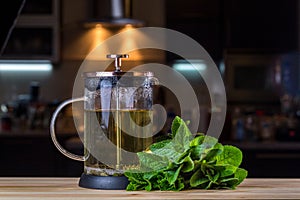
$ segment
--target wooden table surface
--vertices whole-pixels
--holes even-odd
[[[189,190],[177,192],[167,191],[168,192],[158,191],[151,192],[141,191],[128,192],[124,190],[102,190],[86,189],[78,187],[78,178],[0,178],[0,199],[20,199],[24,200],[31,199],[109,199],[300,199],[300,179],[247,179],[235,190]]]

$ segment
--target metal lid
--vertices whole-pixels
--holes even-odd
[[[130,56],[127,54],[109,54],[105,57],[109,58],[114,59],[115,65],[115,71],[92,72],[87,72],[82,75],[86,78],[97,77],[105,77],[120,76],[124,76],[141,77],[153,77],[153,73],[148,71],[146,72],[133,72],[135,71],[123,72],[121,69],[121,59],[123,58],[127,58]]]
[[[144,72],[131,71],[127,72],[119,72],[113,71],[111,72],[107,71],[104,71],[100,72],[87,72],[83,73],[83,75],[85,78],[98,77],[105,77],[120,76],[124,76],[141,77],[154,77],[153,72],[148,71]]]

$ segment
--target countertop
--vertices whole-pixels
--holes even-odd
[[[20,199],[24,200],[29,199],[99,199],[176,199],[300,199],[300,179],[247,179],[235,190],[189,190],[177,192],[167,191],[153,191],[155,192],[137,191],[131,192],[123,190],[99,190],[80,188],[78,185],[78,178],[0,178],[0,199]]]

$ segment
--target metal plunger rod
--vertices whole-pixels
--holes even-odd
[[[108,54],[107,57],[108,58],[114,59],[115,61],[115,69],[116,67],[115,71],[122,71],[121,68],[121,59],[123,58],[127,58],[130,56],[127,54]]]
[[[117,93],[116,102],[116,110],[115,121],[117,125],[118,126],[116,130],[117,142],[116,147],[117,145],[116,158],[116,169],[119,170],[120,170],[121,166],[121,162],[122,144],[122,140],[121,124],[122,122],[120,120],[120,106],[119,91],[119,87],[118,82],[115,88],[116,88],[116,95]],[[121,59],[123,58],[127,58],[130,56],[127,54],[109,54],[105,57],[110,58],[115,60],[115,72],[121,72]]]

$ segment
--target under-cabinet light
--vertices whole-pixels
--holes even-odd
[[[193,71],[198,70],[203,71],[205,70],[207,66],[206,66],[205,62],[204,62],[201,60],[186,60],[188,61],[183,60],[179,60],[177,61],[173,64],[173,68],[176,70],[181,71]]]
[[[45,71],[43,72],[51,71],[53,67],[53,66],[50,61],[44,60],[36,60],[32,61],[24,60],[17,60],[19,61],[13,60],[0,60],[0,71]]]

